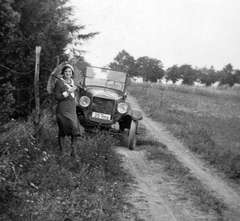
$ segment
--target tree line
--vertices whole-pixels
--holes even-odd
[[[84,34],[82,33],[86,26],[77,24],[74,18],[74,13],[73,9],[69,4],[69,0],[2,0],[0,3],[0,86],[1,90],[0,97],[0,123],[7,119],[22,116],[26,116],[31,112],[34,107],[34,90],[33,86],[34,80],[35,54],[35,46],[42,46],[40,62],[40,84],[41,104],[43,104],[49,96],[46,92],[46,87],[47,81],[51,72],[56,66],[58,62],[62,62],[68,60],[84,62],[83,52],[79,49],[79,45],[82,45],[84,41],[93,38],[98,32]]]
[[[225,85],[232,86],[235,84],[240,84],[240,70],[235,70],[231,64],[228,64],[222,68],[224,69],[218,71],[212,66],[209,68],[199,68],[195,67],[195,68],[188,64],[185,64],[180,66],[174,65],[166,70],[163,69],[163,63],[159,60],[154,58],[150,58],[146,56],[136,59],[124,50],[121,50],[114,59],[115,60],[108,65],[111,68],[121,71],[127,72],[131,78],[138,77],[142,77],[143,81],[156,82],[160,81],[164,78],[168,81],[170,81],[174,84],[180,80],[182,81],[182,84],[188,85],[192,85],[196,82],[200,83],[206,86],[210,86],[218,81],[220,85]]]

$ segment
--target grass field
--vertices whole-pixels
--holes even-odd
[[[111,221],[118,220],[118,216],[121,212],[123,208],[123,198],[126,191],[126,187],[132,178],[124,172],[120,166],[121,160],[114,150],[118,141],[114,138],[108,135],[104,135],[100,134],[81,138],[78,142],[78,149],[77,154],[80,161],[75,160],[70,157],[70,141],[67,140],[68,148],[66,148],[63,155],[59,155],[57,140],[57,126],[55,120],[55,116],[48,112],[44,112],[41,121],[41,129],[39,138],[35,139],[32,135],[34,131],[32,121],[24,122],[12,121],[5,125],[1,128],[0,151],[0,220],[9,221],[25,221],[32,220],[36,221],[83,220],[98,220]]]
[[[167,85],[159,84],[143,83],[141,84],[133,84],[128,89],[131,95],[136,97],[141,107],[147,115],[156,121],[160,122],[175,136],[184,142],[185,145],[198,154],[208,162],[234,180],[239,182],[240,174],[240,90],[222,90],[211,88],[177,85]]]

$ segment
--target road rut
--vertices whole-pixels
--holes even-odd
[[[184,194],[183,190],[177,189],[172,180],[162,171],[160,166],[153,163],[146,159],[145,152],[144,150],[138,151],[131,151],[120,146],[117,150],[123,157],[123,166],[132,174],[136,181],[136,183],[132,188],[132,192],[129,199],[137,210],[142,220],[155,221],[166,220],[170,221],[175,220],[219,220],[212,214],[206,214],[203,212],[198,210],[189,202],[185,205],[177,200],[177,196]],[[153,136],[162,143],[167,146],[168,149],[182,164],[190,169],[192,174],[215,196],[220,200],[226,204],[228,208],[225,212],[222,220],[240,220],[240,194],[235,190],[224,180],[207,167],[196,157],[178,140],[171,135],[160,123],[156,122],[149,118],[143,112],[143,119],[141,123],[148,131]],[[128,98],[133,107],[141,109],[133,97],[129,96]],[[124,219],[128,221],[132,219]]]

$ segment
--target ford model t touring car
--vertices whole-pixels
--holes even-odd
[[[138,121],[142,119],[142,112],[136,108],[132,108],[130,102],[127,102],[127,93],[126,89],[127,83],[127,75],[126,73],[103,68],[89,66],[84,69],[83,75],[83,79],[78,88],[77,103],[77,110],[80,123],[85,129],[85,131],[92,131],[96,130],[113,131],[113,125],[115,128],[115,132],[128,136],[128,149],[133,150],[136,144],[136,138],[138,123]]]

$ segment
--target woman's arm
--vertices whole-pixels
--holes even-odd
[[[69,95],[69,91],[68,93],[67,89],[64,84],[60,81],[59,81],[55,84],[54,91],[54,98],[59,101],[62,100],[66,99]]]

